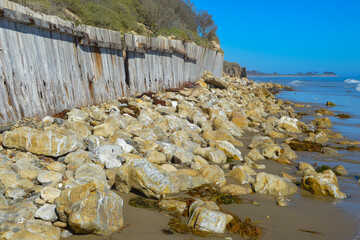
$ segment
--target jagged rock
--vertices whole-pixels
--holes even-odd
[[[326,143],[329,139],[325,133],[321,132],[316,134],[313,133],[309,133],[309,137],[305,139],[305,141],[317,143],[321,144]]]
[[[184,150],[183,148],[175,147],[173,154],[173,157],[174,163],[182,165],[190,165],[195,156],[195,155],[190,152]]]
[[[247,120],[246,116],[245,116],[239,112],[234,111],[231,115],[230,120],[232,122],[236,125],[241,128],[244,127],[248,126],[249,124],[249,120]]]
[[[25,222],[25,224],[13,229],[16,230],[9,233],[4,233],[5,237],[5,239],[13,240],[17,239],[28,240],[60,240],[60,229],[52,226],[51,223],[45,222],[41,220],[30,220]]]
[[[255,192],[264,193],[281,196],[285,196],[293,194],[297,192],[298,190],[297,186],[290,181],[289,179],[280,177],[276,175],[269,174],[262,172],[258,174],[257,173],[256,181],[253,186],[254,186],[254,188]]]
[[[260,143],[256,148],[262,156],[263,156],[268,159],[275,159],[279,157],[281,153],[281,149],[277,144],[261,143]]]
[[[243,132],[237,125],[230,121],[229,121],[225,118],[220,117],[216,117],[213,122],[214,126],[216,130],[223,130],[229,133],[235,137],[241,137]]]
[[[42,131],[34,129],[27,127],[22,127],[16,129],[13,131],[6,132],[4,138],[3,145],[9,148],[14,148],[40,155],[44,155],[48,156],[57,157],[61,156],[70,152],[76,151],[79,148],[84,148],[81,142],[74,134],[63,128],[50,129]]]
[[[94,127],[93,130],[93,134],[97,136],[106,137],[104,138],[111,136],[115,134],[115,133],[119,128],[118,126],[111,123],[112,122],[107,122],[105,123],[104,123]]]
[[[56,207],[60,220],[68,223],[73,232],[81,234],[109,235],[121,228],[123,224],[123,214],[122,212],[123,202],[122,198],[110,190],[100,182],[95,180],[95,181],[79,186],[62,191],[61,196],[55,200]]]
[[[316,172],[313,166],[309,164],[304,162],[300,162],[298,165],[299,172],[297,172],[298,175],[303,176],[312,175],[316,174]]]
[[[78,149],[77,151],[70,153],[65,157],[64,162],[67,164],[72,164],[78,166],[89,163],[92,163],[91,159],[90,152],[85,151],[82,149]]]
[[[169,164],[164,164],[159,167],[167,172],[176,172],[177,170],[173,165]]]
[[[325,115],[335,115],[332,111],[325,109],[318,109],[314,111],[317,113],[319,113]]]
[[[302,182],[301,187],[309,191],[315,195],[326,196],[332,196],[330,197],[341,199],[346,198],[346,194],[345,194],[341,192],[340,191],[338,187],[338,182],[336,176],[334,172],[330,170],[326,170],[322,173],[318,173],[311,175],[305,176],[302,178]]]
[[[45,204],[38,209],[35,214],[35,218],[39,218],[45,221],[55,222],[58,218],[56,212],[55,213],[56,206],[52,204]]]
[[[283,156],[288,159],[291,160],[297,159],[297,154],[292,150],[288,144],[284,143],[282,144],[281,145],[282,148],[281,153],[282,151],[281,156]]]
[[[262,156],[261,153],[255,148],[251,150],[246,156],[248,158],[252,160],[253,161],[263,160],[264,158],[263,154]]]
[[[231,143],[235,146],[237,146],[242,147],[243,145],[240,141],[236,140],[231,134],[221,129],[222,130],[211,131],[207,131],[209,130],[204,131],[202,136],[207,142],[214,141],[228,141]]]
[[[225,89],[228,87],[228,83],[222,79],[214,77],[211,73],[204,73],[203,77],[202,78],[204,79],[205,83],[210,84],[216,87],[216,88]]]
[[[224,152],[227,158],[233,159],[236,160],[243,161],[243,158],[240,151],[234,147],[234,145],[227,141],[216,141],[216,147]]]
[[[102,122],[107,118],[107,114],[106,114],[104,109],[102,109],[96,106],[93,106],[90,108],[89,115],[93,120]]]
[[[208,184],[209,182],[208,180],[203,178],[204,177],[191,176],[183,174],[178,174],[179,171],[176,172],[176,173],[180,181],[180,190],[183,191],[184,191],[201,186],[201,185]]]
[[[321,150],[321,154],[322,153],[326,155],[332,156],[336,156],[339,155],[339,152],[336,150],[332,148],[327,147],[323,147]]]
[[[45,188],[41,189],[40,194],[41,198],[47,202],[51,204],[54,203],[54,200],[61,195],[61,190],[51,187],[43,187]]]
[[[120,168],[116,175],[115,180],[115,185],[117,190],[128,193],[131,189],[135,189],[141,192],[145,195],[149,197],[158,198],[164,194],[177,193],[180,189],[180,181],[178,177],[174,174],[166,171],[158,167],[145,159],[134,159],[129,161],[124,165]]]
[[[22,199],[27,195],[34,190],[34,186],[33,182],[32,182],[27,179],[22,178],[18,175],[14,173],[5,173],[1,175],[1,183],[5,189],[5,195],[9,198],[16,200]]]
[[[158,208],[163,211],[174,213],[182,215],[184,212],[187,206],[186,202],[184,202],[177,200],[162,200],[157,203]]]
[[[108,184],[107,177],[105,172],[99,165],[93,164],[85,164],[80,167],[75,171],[75,175],[74,177],[76,181],[80,184],[84,184],[97,180],[103,184],[103,185],[109,189],[111,188]]]
[[[348,175],[348,173],[345,168],[341,165],[338,165],[333,168],[335,169],[333,169],[336,174],[336,175],[340,176],[344,176]]]
[[[155,164],[161,164],[166,163],[166,155],[162,153],[155,151],[149,151],[146,155],[147,160]]]
[[[194,150],[194,154],[198,155],[210,161],[210,162],[219,163],[226,163],[227,159],[226,155],[225,154],[222,150],[209,147],[210,148],[198,148]]]
[[[330,101],[327,101],[326,104],[326,106],[336,106],[336,104]]]
[[[219,187],[226,185],[226,180],[224,172],[219,166],[215,165],[208,165],[210,166],[205,166],[201,168],[198,174],[198,176],[200,176],[206,179],[211,183]]]
[[[276,202],[278,206],[283,207],[287,206],[289,204],[290,200],[282,196],[276,198]]]
[[[122,153],[123,155],[122,147],[121,147],[117,145],[107,144],[100,144],[100,146],[99,146],[92,151],[93,155],[92,161],[97,162],[101,162],[99,163],[104,164],[107,169],[119,167],[122,165],[122,160],[120,156]]]
[[[66,169],[66,165],[62,163],[58,162],[55,162],[48,164],[46,167],[48,170],[61,173],[64,173]]]
[[[217,233],[221,234],[225,232],[226,226],[233,218],[231,215],[218,211],[205,208],[206,207],[197,207],[191,211],[190,216],[188,223],[188,226],[190,226],[198,230],[208,232]]]
[[[234,168],[229,172],[228,176],[233,178],[240,184],[252,183],[256,180],[250,176],[249,172],[244,169],[247,168],[252,169],[246,166],[240,166],[235,168]]]
[[[319,128],[331,128],[332,126],[331,120],[328,118],[318,118],[314,119],[311,123]]]
[[[273,138],[285,138],[285,135],[279,132],[274,131],[270,131],[269,134],[270,137]]]
[[[282,116],[278,122],[278,127],[283,129],[287,131],[287,132],[294,133],[300,133],[302,132],[299,128],[297,124],[299,121],[298,119],[292,118],[286,116]]]
[[[125,153],[130,153],[134,151],[134,147],[126,142],[125,140],[120,138],[116,138],[115,142],[114,140],[114,144],[115,144],[121,147],[122,151]]]
[[[80,121],[87,122],[89,119],[89,114],[85,111],[84,111],[77,109],[72,109],[71,111],[67,113],[68,120],[71,121]]]
[[[85,139],[87,137],[91,135],[91,127],[89,123],[80,121],[67,121],[64,126],[70,130],[71,130],[77,134],[81,139]]]
[[[231,184],[224,186],[220,188],[220,191],[225,194],[232,195],[242,195],[252,193],[252,191],[251,187],[247,188],[244,187],[239,185],[234,184]]]
[[[38,182],[42,184],[51,183],[58,183],[62,181],[63,174],[58,172],[43,170],[44,171],[40,171],[37,178]]]

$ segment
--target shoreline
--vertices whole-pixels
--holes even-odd
[[[122,152],[129,148],[129,152],[120,154],[123,160],[114,168],[113,163],[119,160],[118,156],[109,162],[110,154],[100,163],[101,157],[86,159],[86,164],[77,162],[77,158],[72,159],[68,158],[72,153],[61,154],[57,157],[38,158],[30,153],[36,164],[40,163],[54,175],[59,175],[58,168],[63,169],[60,190],[58,185],[50,184],[51,188],[61,192],[61,197],[54,200],[59,216],[52,226],[69,236],[74,223],[60,215],[63,204],[71,204],[71,199],[62,202],[75,189],[94,183],[99,186],[108,184],[123,201],[121,231],[116,230],[111,236],[77,235],[62,239],[153,239],[204,239],[189,233],[181,235],[168,225],[174,210],[173,206],[167,210],[135,208],[129,205],[129,200],[136,196],[145,196],[149,199],[154,198],[157,206],[164,200],[175,199],[188,208],[199,198],[207,202],[212,202],[207,197],[194,197],[187,192],[195,186],[200,186],[205,182],[216,184],[220,192],[216,193],[240,198],[241,203],[227,205],[216,203],[214,214],[234,214],[243,220],[248,217],[262,228],[260,239],[350,239],[358,238],[359,218],[333,203],[350,200],[332,199],[348,189],[343,186],[343,179],[351,179],[346,177],[331,177],[340,180],[340,190],[335,186],[330,188],[340,192],[329,192],[330,196],[326,197],[314,195],[301,187],[305,178],[315,176],[325,178],[326,173],[316,173],[313,167],[309,165],[303,173],[298,173],[299,163],[307,159],[308,152],[294,152],[289,146],[294,139],[302,140],[314,133],[309,124],[299,122],[292,126],[291,121],[299,117],[294,102],[285,102],[276,98],[269,91],[282,89],[286,86],[270,83],[258,83],[245,79],[226,78],[217,79],[207,72],[195,87],[185,88],[175,92],[161,92],[151,96],[143,95],[139,98],[128,97],[104,104],[99,107],[74,110],[68,113],[66,119],[59,120],[49,117],[43,121],[19,121],[11,131],[0,135],[0,144],[3,145],[2,155],[14,158],[11,164],[15,164],[20,148],[15,141],[9,143],[9,136],[25,126],[36,127],[38,136],[49,129],[55,130],[64,125],[76,138],[87,133],[86,141],[95,145],[95,150],[102,146],[121,146]],[[182,189],[162,194],[147,190],[152,179],[142,180],[142,174],[126,179],[126,175],[135,174],[135,169],[126,173],[126,167],[144,157],[148,160],[141,160],[140,168],[150,162],[156,177],[169,177],[169,189],[173,189],[177,183],[172,180],[180,181]],[[27,203],[32,201],[36,209],[45,204],[44,196],[38,195],[36,199],[30,200],[26,198],[20,202]],[[229,237],[233,239],[243,239],[228,230],[223,234],[207,236],[215,239]],[[85,174],[86,178],[80,178],[79,170],[84,167],[91,167],[91,177]],[[102,217],[99,212],[79,208],[84,214],[93,217]],[[87,144],[85,151],[95,155],[100,152],[91,150],[94,146]],[[40,155],[39,150],[26,145],[27,151]],[[34,181],[39,192],[48,185]],[[107,188],[99,187],[95,189],[101,194],[109,194]],[[167,145],[160,146],[161,142],[174,146],[172,151],[165,150]],[[190,216],[185,214],[178,217],[187,222]],[[222,139],[232,144],[226,146],[220,145]],[[260,177],[263,173],[272,180],[264,180]],[[115,129],[111,126],[119,123],[124,124]],[[79,210],[75,208],[65,214],[70,214]],[[310,106],[308,110],[314,113],[315,107]],[[286,124],[279,123],[284,115]],[[12,200],[5,198],[9,205],[13,204]],[[74,118],[81,119],[76,121],[75,129],[71,124],[75,124]],[[136,182],[142,182],[146,185],[138,186]],[[101,203],[97,208],[106,209]],[[118,213],[106,212],[107,216]],[[273,180],[281,182],[270,185]],[[203,174],[206,168],[209,174]],[[79,126],[87,126],[88,130]],[[10,174],[18,176],[18,172]],[[85,228],[82,221],[80,227]],[[105,124],[111,120],[111,125]],[[127,139],[124,142],[117,139]],[[177,151],[183,151],[179,156]]]

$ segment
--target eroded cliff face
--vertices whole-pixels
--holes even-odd
[[[224,60],[223,68],[223,72],[231,77],[245,78],[247,77],[246,68],[247,67],[242,67],[237,63],[233,63],[225,61]]]

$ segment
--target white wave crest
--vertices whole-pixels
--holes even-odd
[[[304,82],[303,81],[295,80],[289,83],[291,85],[298,86],[302,86],[300,85]]]
[[[356,88],[356,91],[360,91],[360,82],[359,82]]]
[[[347,79],[343,82],[348,83],[360,83],[360,80],[352,79]]]

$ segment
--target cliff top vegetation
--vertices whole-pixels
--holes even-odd
[[[110,29],[124,33],[134,31],[139,34],[152,37],[163,35],[168,36],[173,35],[177,39],[185,41],[192,41],[201,46],[209,47],[212,41],[220,42],[216,35],[217,27],[211,15],[207,11],[199,10],[188,0],[89,0],[12,0],[12,1],[26,6],[35,11],[42,12],[46,14],[58,16],[64,19],[73,21],[79,24],[83,24]]]

